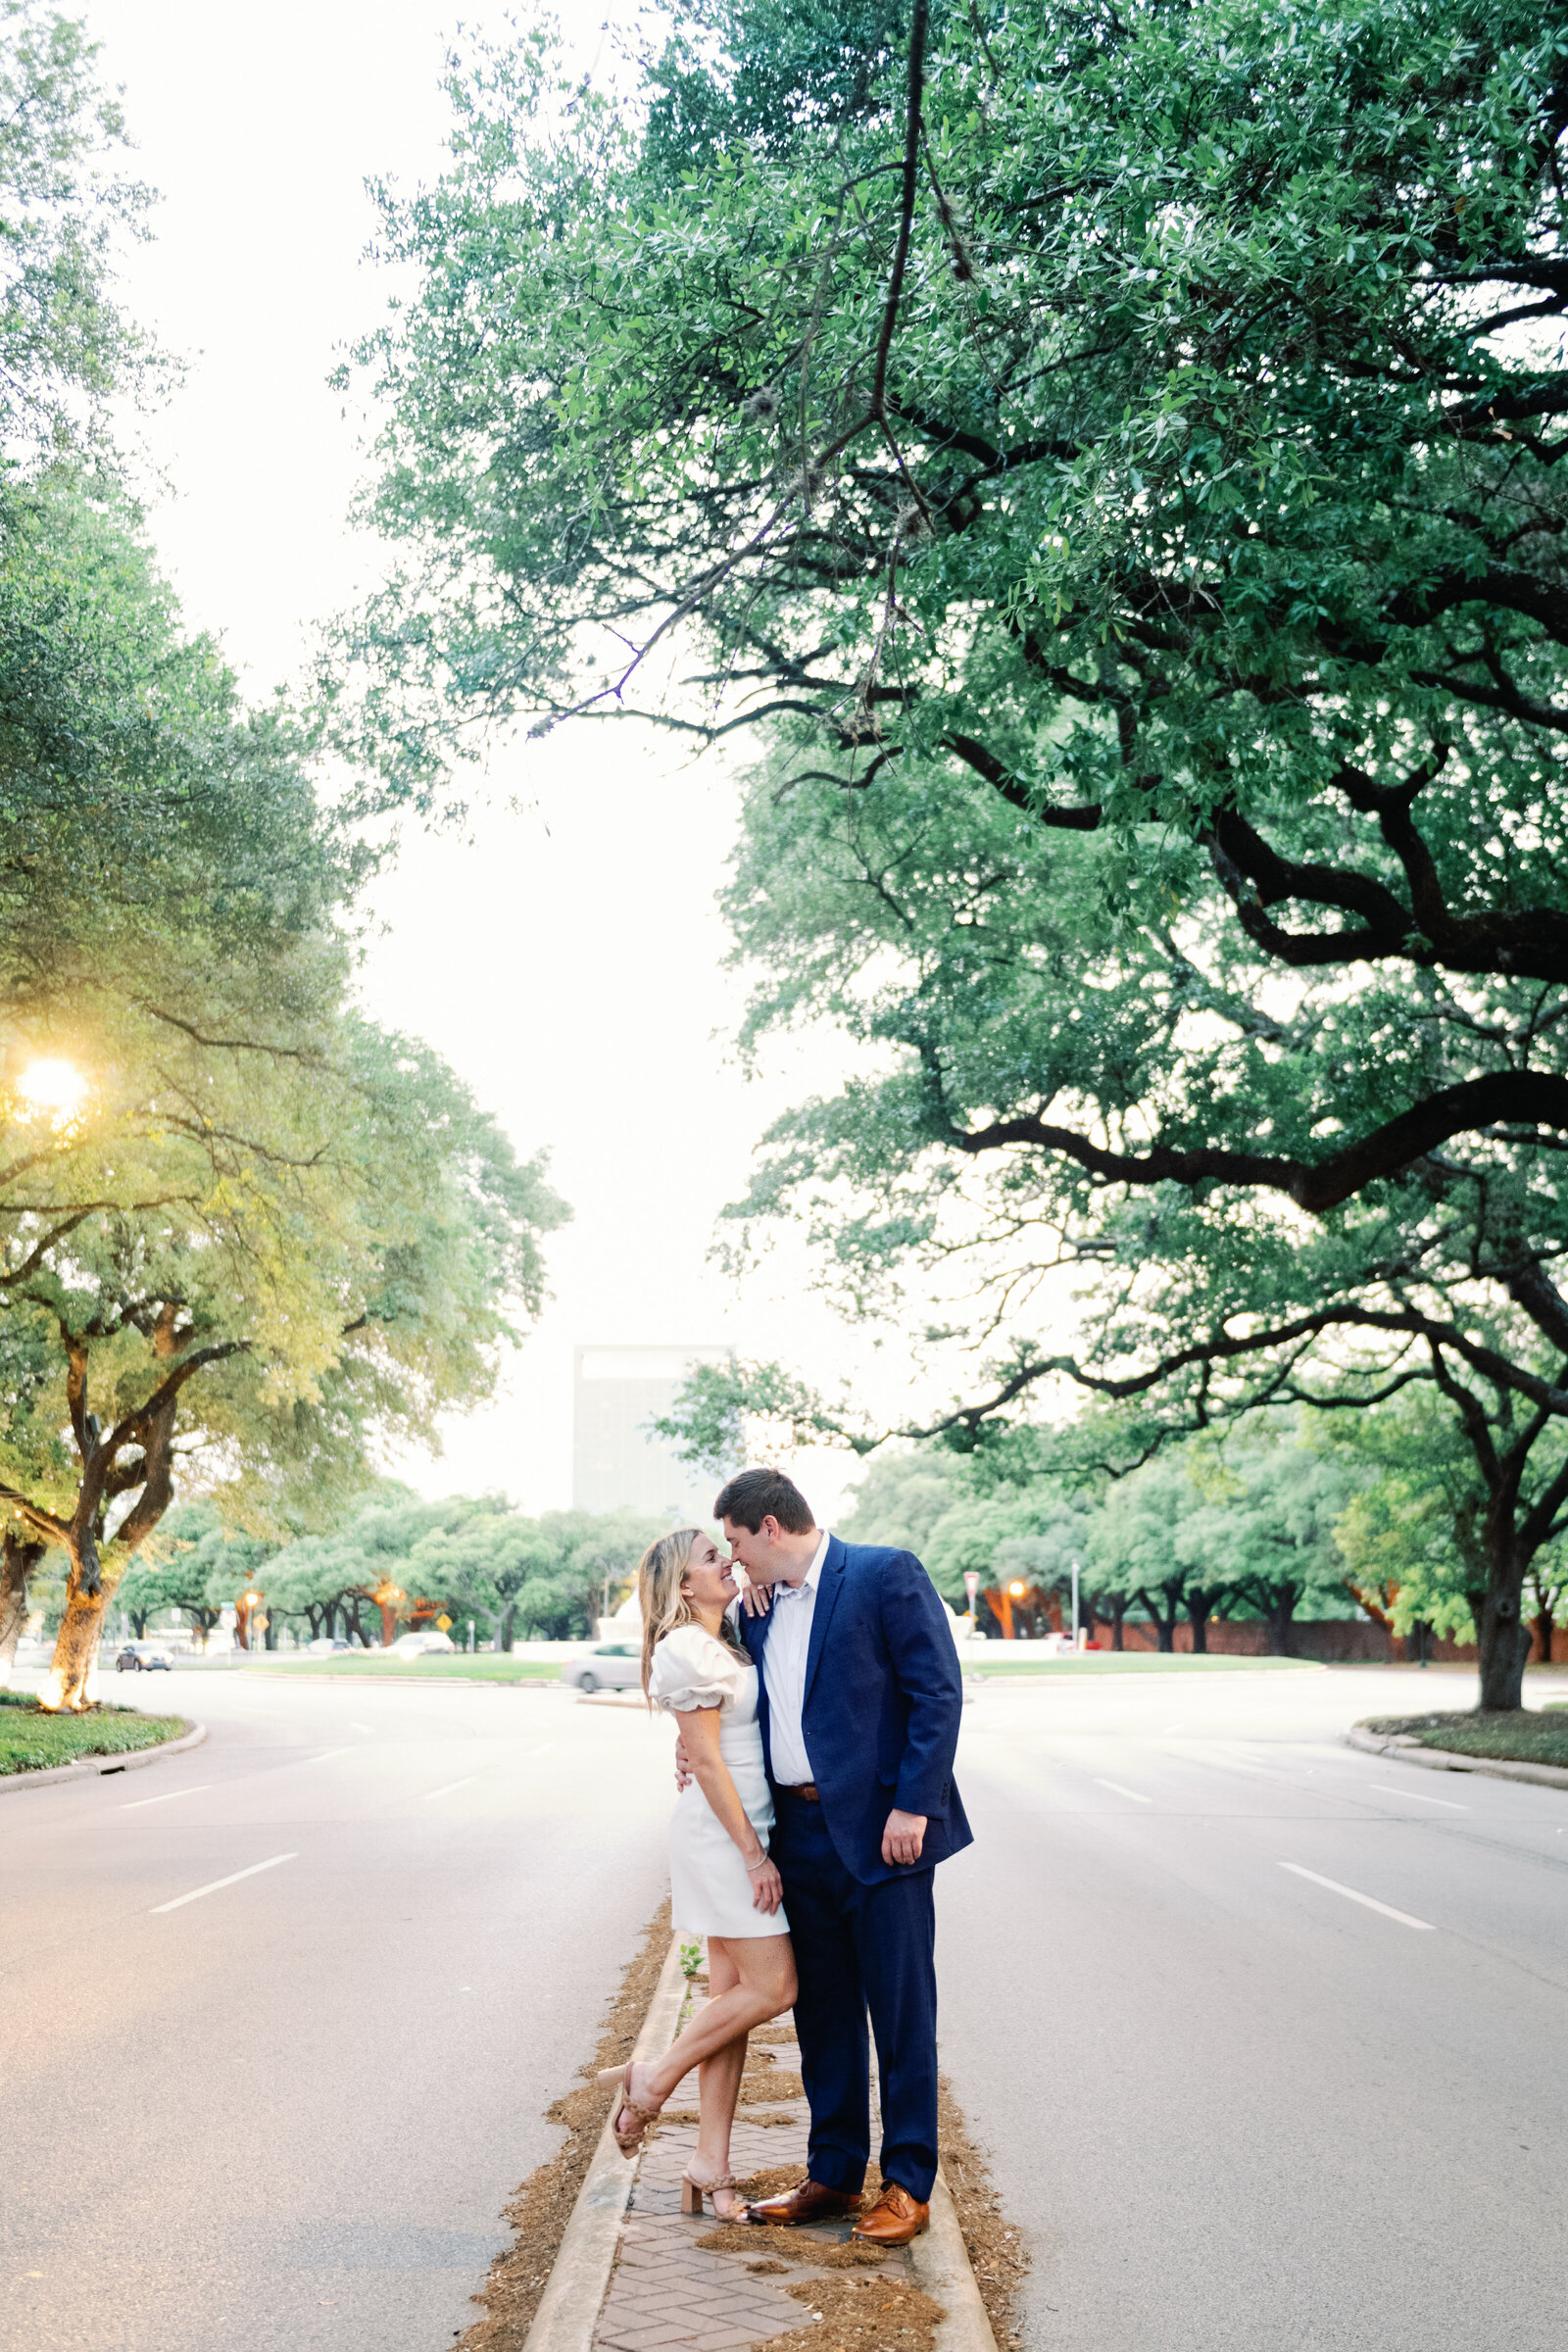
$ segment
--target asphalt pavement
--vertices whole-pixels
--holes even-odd
[[[604,2005],[666,1886],[667,1738],[634,1709],[586,1705],[556,1688],[384,1687],[177,1672],[130,1694],[154,1710],[176,1707],[211,1726],[206,1744],[140,1772],[0,1797],[0,2343],[24,2352],[436,2352],[476,2316],[468,2300],[504,2238],[499,2211],[514,2185],[560,2142],[542,2116],[595,2045]]]
[[[1568,1792],[1434,1773],[1345,1749],[1337,1735],[1364,1713],[1470,1703],[1464,1678],[1354,1671],[991,1682],[971,1690],[959,1770],[978,1843],[938,1879],[943,2057],[1014,2224],[1032,2243],[1027,2340],[1041,2352],[1558,2351],[1568,2340],[1562,2015],[1568,1984]],[[555,1689],[339,1684],[250,1674],[179,1675],[134,1696],[204,1717],[210,1741],[149,1771],[8,1795],[0,1804],[0,2343],[24,2352],[436,2352],[468,2323],[509,2191],[557,2142],[542,2111],[568,2085],[665,1881],[668,1727]]]
[[[977,2137],[988,2147],[1009,2218],[1032,2241],[1027,2341],[1047,2352],[1557,2352],[1568,2343],[1568,2131],[1563,2034],[1568,1978],[1568,1792],[1425,1769],[1346,1749],[1337,1735],[1357,1716],[1474,1704],[1469,1676],[1345,1670],[984,1688],[967,1713],[959,1775],[977,1844],[938,1874],[943,2056]]]

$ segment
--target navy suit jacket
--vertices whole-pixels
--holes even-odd
[[[962,1704],[961,1677],[944,1604],[919,1561],[907,1551],[848,1544],[834,1536],[829,1543],[816,1592],[806,1674],[803,1729],[829,1838],[851,1876],[867,1885],[935,1864],[973,1841],[953,1774]],[[880,1854],[887,1817],[895,1808],[928,1818],[920,1864],[887,1865]],[[773,1611],[755,1619],[740,1610],[740,1628],[754,1660],[761,1669]],[[765,1675],[760,1673],[760,1718],[768,1772],[772,1775]]]

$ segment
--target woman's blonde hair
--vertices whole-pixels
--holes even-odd
[[[703,1540],[703,1530],[686,1527],[660,1538],[646,1549],[638,1568],[638,1595],[643,1624],[641,1679],[644,1692],[648,1693],[654,1650],[661,1640],[681,1625],[697,1622],[696,1613],[681,1589],[696,1544]],[[722,1635],[735,1646],[726,1624]]]

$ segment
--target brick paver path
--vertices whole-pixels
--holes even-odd
[[[623,2229],[618,2256],[593,2337],[593,2352],[664,2352],[667,2346],[702,2352],[731,2352],[799,2328],[807,2316],[801,2302],[781,2291],[786,2284],[827,2275],[817,2265],[793,2259],[786,2278],[755,2277],[748,2263],[777,2257],[776,2242],[759,2230],[755,2249],[733,2253],[702,2249],[697,2242],[719,2227],[710,2212],[698,2219],[680,2213],[680,2178],[697,2141],[696,2124],[664,2124],[644,2148]],[[790,2166],[805,2177],[808,2112],[804,2099],[764,2104],[757,2112],[790,2116],[790,2123],[765,2127],[746,2122],[747,2106],[740,2107],[732,2142],[732,2166],[738,2180],[763,2170]],[[837,2226],[791,2232],[788,2253],[805,2256],[813,2240],[826,2247],[849,2239],[850,2218]],[[799,2052],[792,2045],[772,2045],[770,2053],[779,2075],[799,2075]],[[698,2086],[695,2074],[679,2086],[665,2111],[695,2110]],[[911,2278],[906,2252],[887,2256],[883,2274],[908,2281]]]

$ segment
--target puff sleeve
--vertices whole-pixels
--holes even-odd
[[[736,1703],[748,1661],[697,1625],[677,1626],[657,1644],[651,1661],[649,1697],[667,1711],[682,1712],[717,1707],[728,1713]]]

